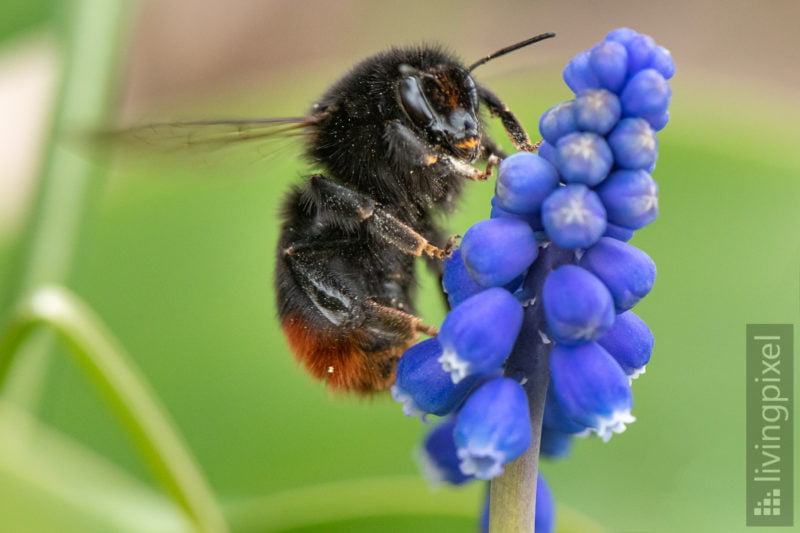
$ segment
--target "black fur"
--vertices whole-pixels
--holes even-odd
[[[452,209],[475,157],[486,157],[498,151],[496,144],[485,137],[476,105],[488,91],[473,88],[470,104],[470,74],[460,61],[434,46],[390,50],[365,59],[329,88],[310,111],[314,119],[305,155],[320,173],[310,177],[286,196],[282,211],[283,222],[277,257],[276,284],[279,313],[283,322],[300,320],[317,335],[341,340],[358,338],[359,348],[368,354],[390,352],[392,364],[414,338],[414,255],[419,255],[420,236],[439,247],[443,246],[442,233],[435,221],[436,214]],[[409,77],[409,68],[417,77],[437,120],[458,130],[472,127],[471,116],[475,119],[477,149],[468,157],[452,147],[461,142],[412,119],[399,95],[399,83]],[[367,302],[409,314],[407,328],[394,317],[376,312]],[[453,109],[466,111],[462,123],[448,115]],[[363,390],[389,386],[392,375],[387,382],[358,387]],[[297,354],[307,364],[313,353]],[[429,91],[430,86],[439,83],[442,90]]]

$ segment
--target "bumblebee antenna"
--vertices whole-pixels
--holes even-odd
[[[543,33],[520,42],[506,47],[486,56],[483,58],[477,61],[468,67],[468,71],[470,72],[479,66],[491,60],[502,56],[534,43],[547,39],[555,37],[556,34],[552,32]]]

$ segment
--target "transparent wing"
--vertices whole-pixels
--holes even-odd
[[[307,135],[313,132],[313,127],[320,117],[308,116],[301,117],[211,120],[167,122],[141,125],[102,133],[100,139],[109,142],[115,146],[161,152],[207,150],[263,141]]]

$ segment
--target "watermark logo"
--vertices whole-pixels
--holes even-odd
[[[793,326],[789,324],[748,324],[747,329],[747,390],[747,439],[747,478],[746,482],[747,514],[746,525],[751,526],[793,526],[793,403]]]

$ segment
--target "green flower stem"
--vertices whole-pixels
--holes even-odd
[[[187,515],[199,532],[212,533],[228,531],[223,515],[204,478],[185,445],[177,435],[164,410],[156,401],[154,392],[148,388],[145,381],[129,364],[130,359],[99,317],[75,295],[65,289],[57,287],[44,287],[22,302],[12,317],[10,324],[0,332],[0,391],[5,383],[14,356],[35,327],[41,325],[50,326],[69,348],[76,361],[107,400],[132,438],[152,472]]]
[[[490,514],[489,533],[533,533],[535,526],[535,501],[543,415],[549,378],[549,356],[553,345],[539,334],[547,330],[541,296],[537,297],[525,310],[521,333],[506,364],[505,374],[509,376],[525,376],[527,380],[524,385],[528,398],[532,430],[531,444],[524,454],[506,466],[502,475],[492,479],[490,486]],[[530,294],[541,295],[544,282],[548,274],[557,267],[572,261],[575,254],[570,250],[564,250],[551,243],[543,249],[526,276],[524,287]]]
[[[85,143],[88,132],[107,130],[117,74],[119,48],[126,34],[128,2],[121,0],[72,0],[63,4],[59,38],[62,73],[51,129],[44,151],[34,205],[22,238],[22,244],[3,307],[8,308],[26,294],[45,284],[63,285],[67,282],[80,237],[85,234],[92,208],[98,204],[103,182],[103,173],[97,164],[103,159],[107,150],[98,143]],[[23,365],[17,366],[8,390],[10,399],[32,411],[37,403],[44,378],[50,344],[46,335],[27,345]],[[78,143],[76,137],[83,137],[83,143]]]
[[[549,376],[546,365],[539,365],[543,367],[543,378],[539,380],[540,386],[528,388],[531,409],[532,443],[524,454],[506,466],[502,475],[492,480],[490,484],[490,510],[489,533],[534,533],[536,492],[542,421],[547,383]],[[536,392],[536,398],[532,398],[530,392]]]

